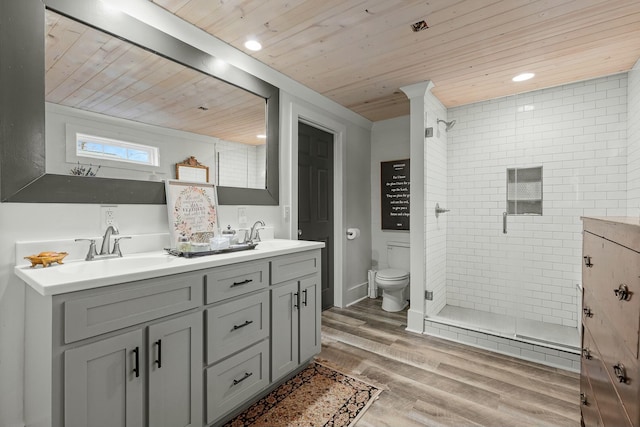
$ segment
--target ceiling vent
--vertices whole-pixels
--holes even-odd
[[[411,28],[413,32],[418,32],[429,28],[426,21],[425,20],[421,20],[421,21],[415,23],[411,25]]]

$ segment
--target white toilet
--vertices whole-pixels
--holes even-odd
[[[375,280],[377,287],[383,291],[382,298],[382,309],[389,312],[395,312],[403,310],[408,304],[406,296],[406,289],[410,279],[410,248],[409,243],[397,242],[387,242],[387,256],[389,268],[376,272]]]

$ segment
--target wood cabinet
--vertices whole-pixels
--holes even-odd
[[[272,287],[271,291],[272,321],[271,342],[272,346],[271,361],[271,381],[277,381],[320,352],[321,344],[320,340],[321,286],[319,269],[320,263],[319,253],[310,252],[298,257],[276,259],[272,264]]]
[[[640,321],[640,224],[637,218],[583,218],[584,225],[583,240],[583,291],[581,387],[582,417],[585,426],[629,426],[640,427],[640,372],[638,360]]]

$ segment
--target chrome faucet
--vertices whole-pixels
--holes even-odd
[[[265,225],[264,221],[260,220],[259,220],[255,222],[251,228],[248,241],[253,243],[254,239],[257,241],[260,241],[259,230],[256,225],[261,225],[263,228]],[[255,237],[254,236],[255,233]]]
[[[88,252],[84,260],[90,261],[96,259],[100,259],[116,257],[121,257],[123,256],[121,251],[119,241],[123,239],[130,239],[130,236],[126,236],[114,238],[113,250],[109,251],[111,237],[119,234],[117,227],[110,225],[106,230],[103,238],[100,253],[97,253],[95,239],[75,239],[75,241],[89,241],[90,243]]]
[[[110,254],[110,248],[109,250],[111,237],[113,235],[118,235],[119,233],[118,228],[112,225],[109,225],[107,228],[103,237],[101,249],[99,255],[105,255]]]

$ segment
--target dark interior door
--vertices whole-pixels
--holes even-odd
[[[299,238],[303,240],[320,241],[325,243],[325,247],[322,251],[322,285],[321,294],[323,310],[334,306],[333,266],[333,135],[303,123],[299,123],[298,138],[299,143],[298,154],[298,175],[299,179],[298,188],[298,228]]]

